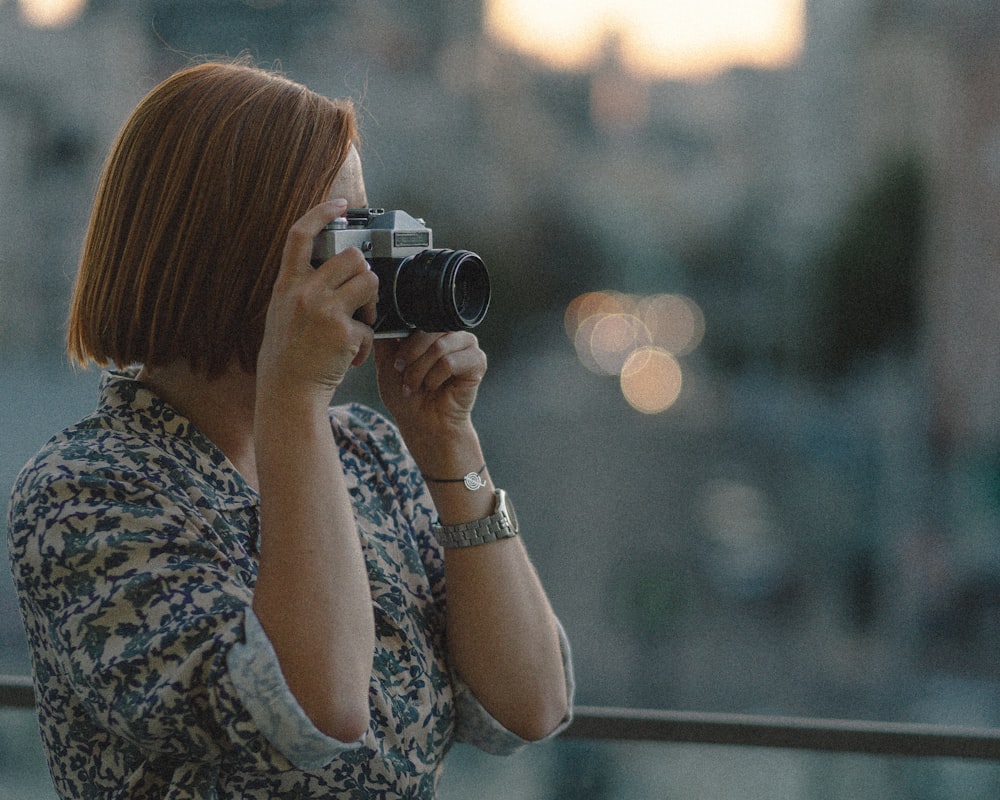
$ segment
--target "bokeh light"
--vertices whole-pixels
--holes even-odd
[[[649,333],[642,321],[633,314],[605,314],[597,318],[591,332],[589,345],[592,356],[601,371],[609,375],[616,375],[620,373],[625,363],[634,351],[650,344]]]
[[[680,364],[672,354],[661,348],[655,347],[643,347],[633,351],[624,364],[620,376],[621,389],[626,400],[636,410],[646,414],[656,414],[665,411],[675,403],[680,393],[683,381]]]
[[[573,299],[569,304],[564,315],[564,323],[568,337],[572,340],[576,337],[578,329],[586,319],[606,314],[623,313],[626,309],[626,305],[621,294],[613,292],[598,291],[584,293]]]
[[[660,294],[638,300],[637,314],[649,332],[652,343],[676,355],[685,355],[695,350],[702,340],[704,333],[704,317],[700,307],[689,298],[674,294]]]
[[[637,295],[608,290],[583,293],[569,302],[564,315],[564,327],[582,365],[598,375],[619,376],[623,395],[635,409],[648,414],[660,413],[675,404],[682,386],[682,371],[678,357],[691,353],[699,346],[705,331],[704,316],[699,306],[690,298],[677,294]]]

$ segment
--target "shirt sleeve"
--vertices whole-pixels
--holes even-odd
[[[467,684],[453,671],[453,684],[455,688],[456,724],[456,741],[472,745],[485,752],[495,755],[509,755],[533,743],[520,737],[502,725],[483,707]],[[547,741],[557,736],[567,728],[572,720],[575,686],[571,652],[569,642],[561,623],[557,622],[565,674],[567,694],[567,713],[560,723],[543,741]]]
[[[325,735],[314,725],[293,696],[282,674],[277,656],[262,626],[252,610],[248,608],[245,623],[245,639],[229,650],[227,662],[237,693],[264,736],[298,768],[304,770],[317,769],[327,764],[339,754],[360,747],[363,739],[348,744]]]
[[[164,493],[162,487],[139,474],[104,471],[78,476],[67,470],[46,471],[29,486],[22,485],[12,517],[11,541],[17,564],[16,579],[32,621],[29,631],[41,656],[65,677],[89,718],[142,758],[181,758],[200,761],[226,760],[246,771],[290,768],[293,759],[315,764],[320,750],[335,751],[330,742],[316,745],[318,731],[306,731],[299,707],[285,697],[264,714],[259,703],[247,705],[248,689],[270,672],[271,698],[281,697],[275,658],[252,613],[252,578],[234,567],[225,538],[234,534],[209,506]],[[251,654],[266,654],[261,666]]]

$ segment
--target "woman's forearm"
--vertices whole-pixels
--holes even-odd
[[[359,739],[369,725],[368,693],[374,644],[374,623],[367,573],[337,448],[325,409],[303,410],[286,407],[263,409],[259,406],[255,427],[258,477],[260,482],[262,547],[253,607],[276,651],[286,682],[305,712],[323,733],[345,742]]]
[[[568,702],[565,670],[557,621],[521,538],[512,538],[486,544],[445,549],[447,600],[447,640],[451,662],[485,708],[504,726],[527,741],[543,738],[565,718]],[[472,492],[463,483],[428,481],[439,517],[444,524],[456,524],[484,518],[494,513],[495,491],[487,469],[484,474],[486,484]],[[439,440],[435,448],[416,446],[426,452],[421,461],[429,476],[453,479],[479,467],[484,461],[478,438],[471,429],[466,434],[448,437],[448,446]]]
[[[482,705],[504,726],[525,740],[538,740],[551,733],[565,717],[568,705],[566,678],[556,619],[520,539],[506,540],[465,548],[454,548],[446,551],[448,606],[447,630],[450,656],[455,667]]]

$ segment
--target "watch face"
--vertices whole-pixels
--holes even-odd
[[[514,507],[506,492],[503,492],[500,501],[500,508],[497,510],[506,515],[509,520],[512,531],[516,534],[519,530],[519,525]]]

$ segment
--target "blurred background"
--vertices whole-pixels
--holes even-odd
[[[475,250],[491,267],[495,301],[478,334],[492,361],[477,410],[493,477],[515,496],[527,543],[574,645],[580,704],[1000,726],[1000,325],[1000,7],[992,0],[502,0],[0,0],[0,483],[9,488],[19,467],[51,434],[93,408],[98,373],[70,370],[62,353],[68,295],[97,177],[111,140],[133,105],[153,84],[195,59],[247,55],[327,95],[353,98],[360,112],[369,199],[425,218],[440,246]],[[444,779],[451,797],[488,797],[526,797],[997,797],[1000,771],[857,759],[846,769],[824,757],[736,754],[701,748],[618,748],[558,742],[527,756],[497,763],[456,750]],[[0,710],[0,798],[51,798],[31,714]],[[28,674],[30,667],[7,569],[0,574],[0,673]],[[368,364],[353,375],[345,396],[378,404]]]

